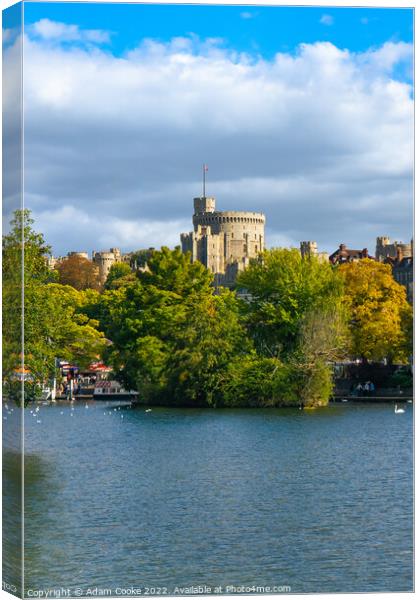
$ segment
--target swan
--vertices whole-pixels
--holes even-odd
[[[148,408],[150,409],[146,409],[145,412],[147,413],[152,412],[152,409]]]
[[[400,414],[405,413],[405,410],[401,408],[398,408],[396,404],[395,405],[394,410],[395,414]]]

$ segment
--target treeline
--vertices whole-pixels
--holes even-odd
[[[126,388],[138,390],[140,399],[145,403],[179,406],[246,406],[261,407],[303,404],[309,406],[326,404],[332,392],[332,364],[347,357],[406,362],[411,354],[411,308],[405,297],[405,289],[393,280],[390,267],[368,259],[336,267],[312,257],[303,258],[296,249],[268,249],[239,276],[236,291],[221,289],[215,293],[212,274],[199,262],[193,262],[178,249],[154,251],[148,258],[146,270],[133,273],[127,265],[117,264],[112,267],[103,291],[81,290],[51,282],[52,273],[40,266],[48,250],[42,237],[31,230],[30,214],[24,213],[24,219],[31,259],[25,266],[25,273],[42,271],[42,275],[25,277],[25,291],[29,285],[33,300],[25,306],[26,318],[31,325],[25,336],[25,364],[38,382],[50,377],[54,356],[81,363],[90,361],[95,353],[100,354]],[[2,247],[7,259],[18,236],[20,213]]]

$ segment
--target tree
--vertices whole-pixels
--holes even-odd
[[[276,374],[266,380],[272,383],[271,404],[303,404],[308,406],[327,404],[332,388],[332,375],[331,362],[344,355],[346,336],[346,318],[341,306],[343,282],[329,263],[321,262],[315,257],[302,257],[299,251],[294,249],[275,249],[266,251],[238,277],[238,286],[247,290],[251,295],[251,299],[243,304],[243,311],[248,330],[254,341],[258,354],[262,357],[278,360]]]
[[[35,232],[32,227],[34,221],[32,220],[30,210],[16,210],[10,223],[9,232],[3,236],[2,245],[2,287],[3,293],[2,304],[3,326],[3,377],[5,381],[16,379],[17,371],[21,372],[24,366],[24,347],[22,333],[22,324],[24,307],[22,300],[27,297],[33,287],[44,284],[52,277],[46,261],[51,249],[46,243],[42,234]]]
[[[48,256],[51,255],[51,248],[46,243],[42,234],[36,232],[32,229],[33,221],[30,210],[25,209],[23,210],[16,210],[10,224],[10,230],[8,234],[4,235],[2,244],[3,252],[2,262],[3,266],[3,279],[7,285],[11,282],[18,282],[19,286],[22,284],[22,263],[24,255],[24,267],[25,285],[34,281],[43,282],[50,280],[51,276],[47,260]]]
[[[122,285],[129,281],[133,281],[135,277],[128,263],[116,262],[111,267],[104,285],[104,289],[113,289]]]
[[[75,255],[71,255],[60,262],[57,266],[57,270],[59,274],[59,282],[63,285],[69,285],[78,290],[92,289],[99,290],[101,286],[98,267],[91,261],[83,257]]]
[[[234,358],[246,354],[250,346],[243,327],[240,323],[238,305],[235,295],[227,290],[216,297],[212,285],[212,276],[201,263],[193,263],[177,249],[172,251],[164,248],[151,257],[147,271],[138,274],[137,280],[117,289],[104,292],[95,310],[105,335],[114,342],[106,350],[106,359],[113,367],[118,377],[126,386],[138,389],[140,396],[144,401],[167,404],[199,406],[214,406],[220,403],[228,366]]]
[[[162,247],[160,251],[154,251],[151,255],[147,264],[148,268],[138,274],[140,281],[148,286],[154,286],[162,290],[168,290],[180,295],[190,294],[194,291],[212,293],[213,276],[209,270],[197,261],[191,263],[190,255],[182,253],[181,249],[177,246],[173,251],[166,247]]]
[[[83,313],[84,305],[93,301],[93,291],[80,292],[69,286],[64,286],[50,282],[52,276],[46,260],[50,250],[42,235],[32,229],[33,222],[28,211],[17,211],[11,224],[11,231],[3,239],[3,264],[4,268],[3,285],[3,324],[4,328],[3,339],[4,360],[3,365],[3,379],[6,394],[20,403],[22,390],[18,375],[24,367],[29,377],[23,388],[25,401],[36,396],[41,384],[45,383],[54,373],[55,365],[55,358],[61,358],[84,366],[101,353],[105,341],[103,335],[96,330],[96,322]],[[22,339],[22,318],[24,318],[24,339]],[[24,260],[24,271],[22,271],[22,251]]]
[[[131,268],[135,269],[140,268],[144,268],[147,264],[150,258],[155,251],[153,247],[148,249],[141,249],[131,253],[130,258],[130,264]]]
[[[397,283],[393,278],[391,266],[368,259],[364,259],[360,261],[344,264],[339,267],[339,272],[344,282],[344,300],[350,314],[351,350],[352,355],[359,358],[378,361],[386,358],[390,361],[398,360],[406,362],[411,352],[412,309],[407,301],[405,288]]]
[[[87,367],[93,360],[98,358],[104,347],[104,337],[96,328],[98,323],[85,315],[83,311],[84,304],[88,301],[92,303],[92,298],[86,295],[86,292],[76,290],[70,286],[63,286],[59,284],[49,284],[31,289],[25,301],[26,308],[25,327],[25,342],[26,364],[37,381],[43,382],[54,374],[54,357],[68,361],[82,368]]]
[[[251,295],[251,299],[242,305],[249,332],[254,340],[259,353],[269,357],[282,355],[286,357],[295,350],[299,339],[302,320],[309,310],[322,312],[339,304],[342,293],[342,282],[329,263],[321,262],[315,257],[302,257],[297,249],[274,249],[264,251],[238,278],[238,288],[245,288]]]
[[[297,345],[295,350],[290,356],[288,362],[292,370],[293,377],[289,384],[299,402],[306,406],[317,406],[327,404],[333,389],[333,363],[346,357],[349,341],[348,329],[345,310],[339,305],[328,305],[308,310],[301,321]]]

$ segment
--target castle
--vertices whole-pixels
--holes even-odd
[[[318,249],[317,242],[313,241],[301,241],[300,244],[300,250],[302,258],[312,256],[316,256],[320,261],[324,262],[328,262],[329,256],[327,252],[319,252]]]
[[[107,251],[92,251],[92,260],[94,264],[98,267],[99,271],[99,277],[101,284],[104,284],[107,278],[109,272],[113,264],[124,261],[124,259],[119,248],[110,248],[109,252]]]
[[[99,279],[102,286],[105,282],[109,272],[113,264],[120,262],[130,262],[131,255],[126,255],[122,254],[119,248],[110,248],[110,251],[92,251],[92,262],[97,268]],[[67,253],[67,256],[50,257],[48,260],[48,266],[52,269],[56,268],[60,263],[68,258],[74,257],[78,257],[86,260],[90,260],[88,252],[80,251],[72,251]]]
[[[385,262],[387,258],[408,258],[413,256],[413,239],[410,243],[396,242],[391,243],[390,238],[386,236],[377,237],[376,242],[376,251],[375,255],[376,259],[380,262]]]
[[[257,212],[231,211],[216,211],[216,198],[203,196],[194,198],[194,208],[193,221],[194,231],[181,234],[181,244],[183,253],[190,252],[192,262],[198,260],[214,274],[216,286],[224,286],[231,287],[235,282],[237,275],[248,266],[250,259],[255,258],[264,250],[265,222],[265,214]]]

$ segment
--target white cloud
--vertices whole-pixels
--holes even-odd
[[[258,14],[257,12],[253,12],[245,11],[240,13],[240,17],[243,19],[247,20],[255,18],[259,15]]]
[[[63,23],[49,20],[47,17],[36,22],[28,28],[30,34],[43,40],[60,42],[79,41],[95,43],[106,43],[110,41],[110,33],[102,30],[88,30],[80,29],[78,25]]]
[[[189,222],[180,220],[170,221],[164,227],[160,221],[147,219],[128,220],[123,218],[106,219],[100,214],[89,214],[85,211],[70,205],[65,205],[56,209],[43,211],[33,210],[33,216],[36,222],[37,229],[41,231],[54,231],[56,236],[71,239],[72,244],[71,248],[82,249],[90,254],[94,250],[106,250],[112,247],[137,248],[159,247],[163,245],[176,246],[179,242],[178,232],[182,228],[189,227]]]
[[[325,14],[320,18],[320,23],[324,25],[330,26],[333,25],[334,21],[334,19],[331,15]]]
[[[267,217],[267,240],[287,240],[297,245],[301,239],[316,239],[320,248],[334,249],[341,240],[356,247],[373,246],[375,235],[388,234],[402,239],[411,237],[413,126],[412,86],[392,78],[394,68],[411,60],[412,47],[394,42],[362,54],[353,54],[328,43],[302,44],[294,54],[280,53],[271,61],[240,54],[222,46],[221,40],[202,40],[191,36],[164,43],[146,39],[138,48],[121,58],[94,48],[52,47],[38,38],[25,39],[25,74],[26,178],[27,206],[32,206],[56,252],[120,245],[125,249],[141,246],[178,243],[180,231],[190,230],[192,196],[200,194],[201,163],[209,164],[207,193],[216,195],[219,208],[264,211]],[[72,207],[75,217],[63,217],[67,234],[46,216],[58,213],[62,206]]]

